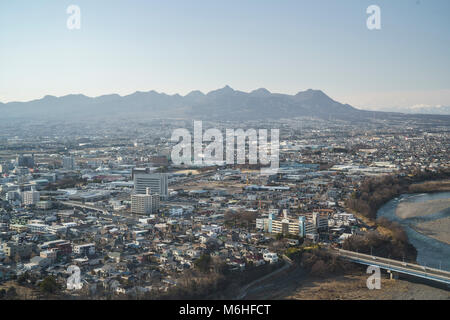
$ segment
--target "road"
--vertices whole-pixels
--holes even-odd
[[[383,269],[413,276],[443,283],[450,285],[450,272],[443,270],[436,269],[414,264],[381,257],[373,256],[345,250],[339,249],[333,251],[341,257],[342,257],[357,263],[368,265],[376,265]]]
[[[114,216],[116,216],[126,218],[137,219],[142,218],[145,216],[135,214],[127,213],[122,213],[118,212],[112,213],[105,209],[93,206],[84,204],[80,202],[72,201],[61,201],[61,204],[71,207],[73,207],[85,209],[95,211],[101,213],[101,214],[110,218]]]

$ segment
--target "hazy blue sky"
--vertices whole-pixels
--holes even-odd
[[[112,93],[127,94],[137,91],[155,90],[160,92],[185,94],[195,89],[205,92],[227,85],[246,92],[263,86],[272,92],[293,93],[310,88],[320,89],[339,101],[361,107],[379,107],[425,105],[450,105],[450,0],[312,0],[308,1],[258,0],[182,0],[126,0],[32,0],[1,0],[0,5],[0,102],[23,101],[39,98],[47,94],[59,96],[71,93],[81,93],[91,96]],[[371,31],[366,28],[366,7],[374,3],[381,7],[382,30]],[[81,7],[81,30],[71,30],[66,27],[67,15],[66,10],[71,3]]]

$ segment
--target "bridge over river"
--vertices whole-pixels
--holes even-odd
[[[450,272],[443,270],[428,267],[411,263],[370,255],[339,249],[337,250],[333,250],[334,253],[345,259],[360,264],[380,267],[378,268],[385,270],[392,275],[398,274],[402,274],[414,277],[445,284],[450,288]]]

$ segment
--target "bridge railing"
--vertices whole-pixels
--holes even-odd
[[[438,274],[450,278],[450,273],[449,271],[433,268],[428,267],[412,263],[408,263],[401,261],[375,256],[370,255],[342,249],[337,249],[339,255],[351,255],[359,257],[368,260],[376,262],[377,261],[381,262],[385,261],[384,265],[385,264],[398,264],[401,268],[405,269],[409,269],[413,270],[418,269],[420,272],[428,274]]]

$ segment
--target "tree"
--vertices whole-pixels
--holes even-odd
[[[40,285],[40,289],[43,293],[48,294],[52,294],[56,293],[59,289],[59,286],[56,280],[53,276],[48,276],[42,281]]]
[[[18,275],[17,282],[21,285],[22,285],[26,284],[29,279],[30,279],[30,276],[28,272],[26,272],[24,273],[19,276]]]
[[[201,272],[205,273],[209,272],[211,263],[211,256],[208,254],[203,254],[200,258],[195,261],[195,265]]]
[[[13,299],[17,297],[17,292],[15,287],[9,287],[7,291],[6,292],[6,299]]]

